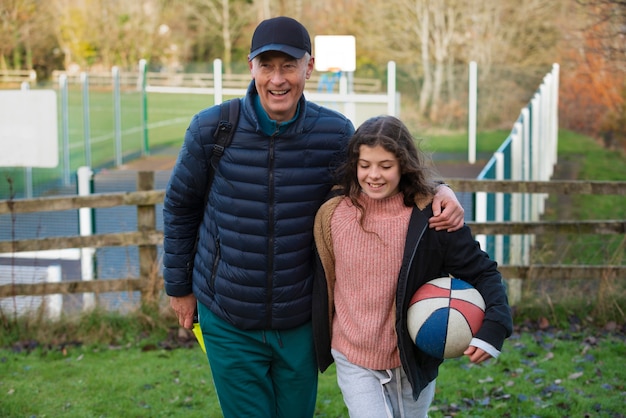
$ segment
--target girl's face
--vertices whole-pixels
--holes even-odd
[[[399,184],[401,177],[401,172],[400,165],[394,154],[386,150],[381,146],[370,147],[362,144],[359,149],[359,158],[357,166],[357,177],[359,184],[364,192],[372,199],[382,199],[396,194],[399,190]]]

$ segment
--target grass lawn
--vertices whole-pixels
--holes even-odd
[[[570,281],[553,293],[542,294],[523,314],[526,319],[546,315],[559,329],[526,327],[522,318],[516,317],[517,331],[506,343],[499,359],[483,366],[472,366],[464,359],[447,360],[441,368],[431,417],[625,417],[626,369],[623,364],[626,353],[626,339],[623,327],[617,326],[615,332],[608,333],[590,325],[598,323],[598,307],[612,310],[605,318],[624,324],[623,298],[625,286],[622,279],[592,293]],[[114,322],[107,318],[100,319],[90,331],[73,333],[59,326],[46,338],[39,338],[33,328],[0,315],[3,330],[0,341],[0,417],[219,417],[220,413],[207,362],[199,348],[166,350],[153,336],[150,345],[114,328]],[[569,165],[573,179],[625,181],[626,177],[626,157],[621,153],[606,150],[589,138],[562,130],[559,141],[559,163]],[[157,95],[149,99],[151,148],[179,146],[192,113],[211,104],[202,96],[186,96],[180,100],[172,95]],[[546,241],[539,250],[563,263],[594,264],[626,264],[624,235],[575,235],[559,242]],[[559,197],[551,196],[546,204],[545,219],[626,219],[624,196],[597,196],[581,195],[571,197],[567,213],[559,205]],[[332,368],[320,377],[316,417],[347,417]],[[424,148],[437,153],[466,153],[466,137],[462,134],[425,139]],[[79,112],[70,122],[73,169],[84,162],[81,142],[82,120]],[[112,160],[112,139],[105,129],[111,118],[101,127],[92,126],[92,136],[101,140],[94,148],[94,157]],[[504,131],[478,134],[478,152],[493,152],[509,134]],[[0,199],[9,197],[5,177],[13,175],[14,185],[18,187],[24,172],[1,169]],[[141,132],[136,125],[123,123],[123,130],[136,148],[141,142]],[[86,343],[85,336],[98,331],[115,336],[115,342]],[[103,96],[98,99],[92,93],[93,107],[105,114],[110,112],[110,102]],[[554,306],[556,293],[567,296],[571,305]],[[42,181],[60,173],[38,170],[40,174],[34,181]],[[129,94],[124,100],[128,100],[131,108],[137,108],[138,95]],[[140,114],[129,111],[122,116],[130,121],[138,121]],[[140,335],[137,330],[129,326],[130,335]],[[84,344],[71,344],[78,335]],[[69,106],[80,106],[75,96]]]
[[[221,417],[206,358],[198,347],[167,350],[156,347],[142,350],[136,343],[130,346],[93,348],[74,346],[38,348],[31,352],[0,349],[0,417]],[[626,376],[623,360],[626,355],[626,344],[623,335],[577,331],[533,330],[520,328],[505,344],[500,358],[485,365],[473,366],[464,358],[447,360],[440,369],[435,399],[430,415],[435,418],[451,416],[478,417],[623,417]],[[348,417],[340,392],[336,384],[334,366],[320,376],[316,413],[317,417]]]

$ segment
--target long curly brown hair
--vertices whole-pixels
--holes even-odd
[[[349,142],[347,152],[347,159],[339,171],[339,182],[345,194],[363,215],[363,208],[358,201],[361,190],[357,176],[357,167],[361,145],[372,147],[381,146],[387,151],[395,155],[400,165],[401,177],[399,184],[399,189],[403,194],[403,201],[406,206],[414,206],[416,197],[434,196],[435,192],[435,172],[432,166],[430,157],[416,145],[417,140],[413,137],[404,123],[396,117],[385,115],[369,118],[361,124]]]

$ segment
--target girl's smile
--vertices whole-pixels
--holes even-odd
[[[359,149],[359,159],[357,167],[357,177],[359,184],[364,192],[371,198],[376,199],[382,199],[396,194],[399,190],[399,184],[401,176],[400,167],[397,159],[394,154],[386,150],[381,146],[370,147],[362,144]]]

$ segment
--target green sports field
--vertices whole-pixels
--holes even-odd
[[[91,166],[95,170],[113,166],[117,160],[115,107],[113,93],[107,90],[90,90],[88,100],[88,130],[85,129],[85,109],[83,92],[78,88],[70,88],[67,99],[67,116],[69,151],[69,173],[75,173],[77,168],[86,164],[87,157],[85,136],[89,135]],[[201,109],[213,105],[213,96],[200,94],[179,94],[147,93],[147,144],[149,153],[169,151],[174,152],[179,148],[183,141],[185,130],[192,116]],[[142,94],[137,91],[125,91],[120,94],[120,130],[122,163],[140,156],[144,149],[144,122],[142,112]],[[45,194],[51,189],[62,187],[66,151],[62,148],[65,140],[61,93],[57,92],[58,107],[59,151],[59,166],[52,169],[32,168],[33,197]],[[24,197],[26,169],[21,168],[0,168],[0,199],[17,198]]]

